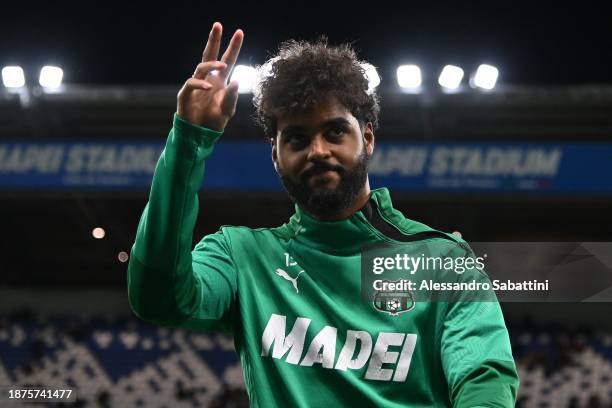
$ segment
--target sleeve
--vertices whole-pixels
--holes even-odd
[[[455,301],[449,302],[442,328],[441,341],[442,364],[449,386],[450,398],[454,407],[514,407],[519,384],[519,380],[511,349],[508,333],[500,306],[492,292],[483,300],[462,301],[461,296]],[[481,271],[472,271],[479,281],[489,281],[488,277]]]
[[[175,115],[172,128],[155,169],[150,194],[139,223],[128,266],[128,296],[130,307],[139,318],[160,325],[184,327],[206,330],[228,330],[232,306],[236,297],[236,273],[226,235],[221,231],[207,236],[191,251],[193,233],[199,209],[198,194],[204,175],[205,160],[212,154],[214,144],[222,133],[192,124]]]

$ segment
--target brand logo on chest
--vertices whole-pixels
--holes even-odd
[[[291,273],[284,269],[279,267],[275,269],[275,274],[291,283],[297,294],[299,294],[298,284],[298,280],[301,274],[305,272],[303,269],[300,270],[296,273]],[[291,268],[292,269],[296,269],[295,266],[300,267],[297,263],[288,253],[284,253],[285,259],[285,263],[284,267],[287,269]],[[294,277],[290,276],[294,274]]]

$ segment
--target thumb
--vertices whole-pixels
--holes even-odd
[[[222,102],[222,110],[226,115],[230,116],[234,114],[236,109],[237,102],[239,93],[238,94],[239,83],[236,81],[232,81],[227,87],[225,93],[224,98]]]

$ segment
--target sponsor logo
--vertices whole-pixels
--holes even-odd
[[[312,319],[298,316],[290,332],[286,331],[287,319],[285,315],[271,314],[261,338],[261,356],[281,360],[289,364],[301,366],[314,366],[318,364],[323,368],[343,371],[366,369],[363,378],[367,380],[402,382],[406,380],[417,341],[417,334],[386,332],[380,332],[373,336],[368,332],[360,330],[346,330],[344,345],[337,354],[338,328],[331,326],[325,326],[315,335],[305,351],[305,339]]]

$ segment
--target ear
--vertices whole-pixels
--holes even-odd
[[[373,130],[373,127],[371,122],[367,122],[364,128],[363,135],[363,137],[366,149],[368,155],[372,155],[375,145],[375,138]]]
[[[271,138],[270,140],[272,149],[271,150],[271,156],[275,170],[278,172],[278,160],[277,155],[276,138]]]

